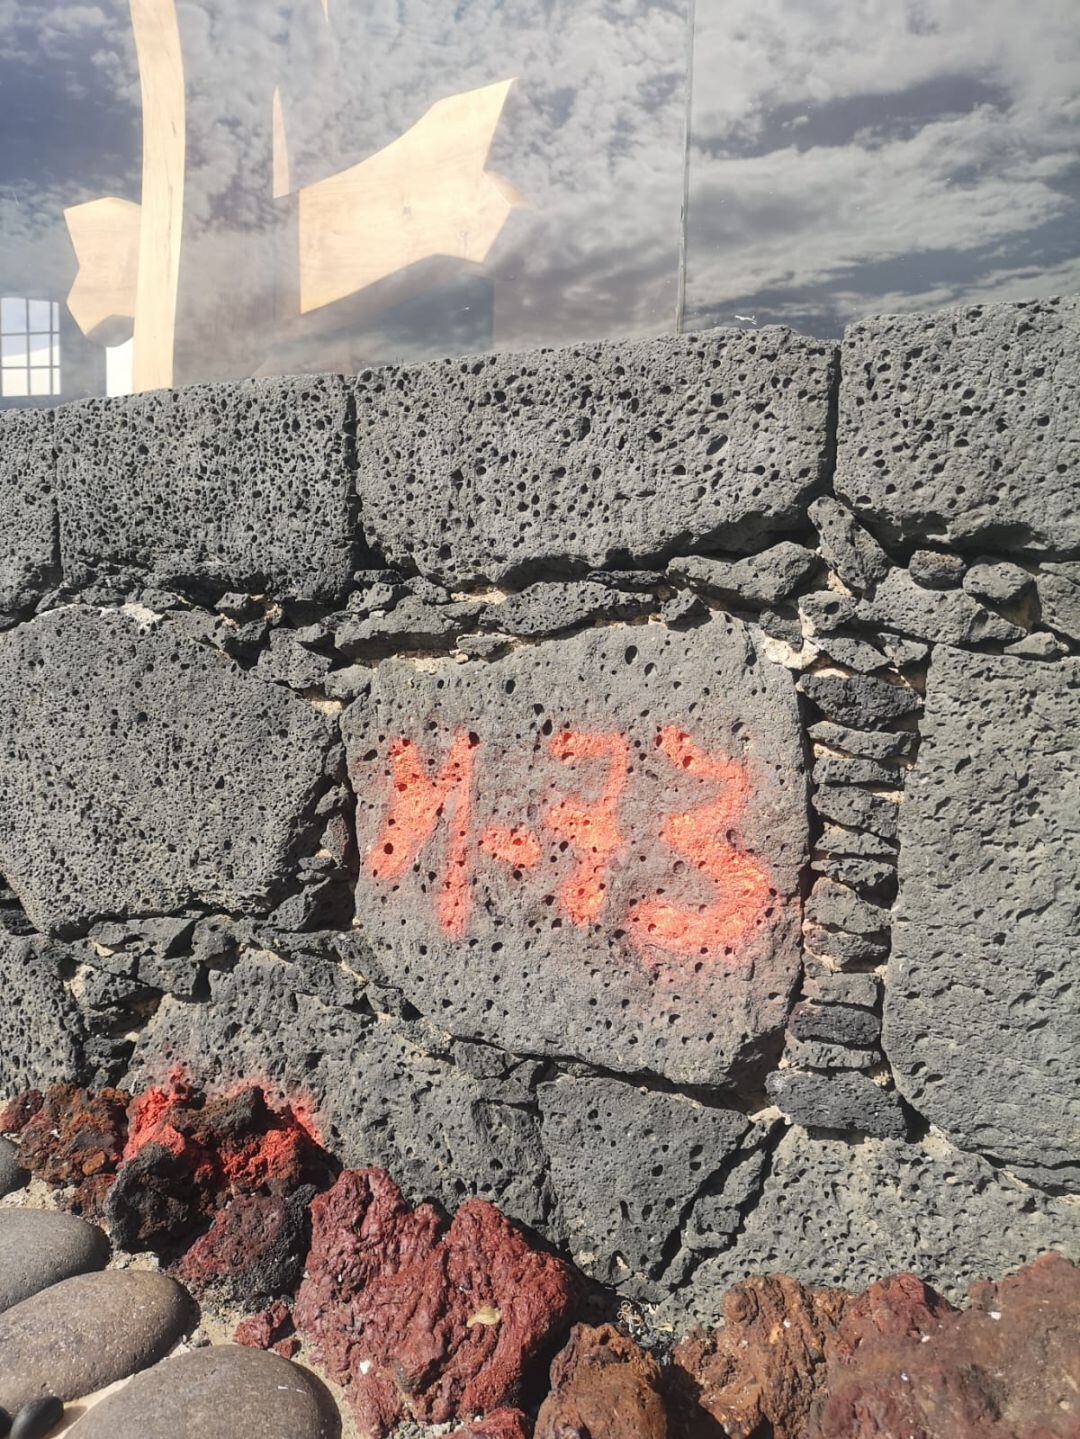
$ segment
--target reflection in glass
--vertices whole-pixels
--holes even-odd
[[[872,313],[1074,292],[1080,288],[1080,24],[1073,0],[696,0],[686,283],[686,327],[782,322],[811,333],[836,335],[848,319]]]

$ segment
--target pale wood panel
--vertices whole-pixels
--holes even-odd
[[[143,121],[143,155],[140,241],[135,313],[133,380],[135,392],[172,386],[177,301],[183,216],[186,114],[182,52],[174,0],[129,0],[140,75]]]
[[[407,132],[371,158],[299,192],[300,310],[305,314],[357,292],[417,262],[435,256],[447,256],[482,263],[514,207],[523,202],[509,182],[484,171],[491,143],[513,79],[440,100]]]
[[[273,98],[272,131],[273,154],[272,161],[272,196],[276,199],[286,197],[290,192],[290,167],[284,111],[280,87],[275,87]]]
[[[65,209],[64,215],[79,267],[67,299],[68,308],[83,334],[88,336],[103,322],[113,317],[134,318],[138,275],[141,214],[139,204],[117,197],[106,197]]]

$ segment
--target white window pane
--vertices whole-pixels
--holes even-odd
[[[19,370],[0,371],[0,383],[4,397],[25,397],[28,393],[28,373],[24,368]]]
[[[53,365],[60,365],[60,342],[58,336],[53,339],[51,348],[52,360]]]
[[[52,370],[52,393],[58,396],[62,394],[61,371],[58,367]]]
[[[50,301],[30,300],[28,304],[29,312],[29,329],[39,331],[48,331],[51,327],[52,307]]]
[[[59,329],[59,306],[58,302],[52,302],[52,314],[51,327],[54,331]]]
[[[0,360],[4,367],[23,366],[27,365],[27,340],[25,335],[4,335],[0,340]]]
[[[34,396],[47,396],[52,393],[51,382],[51,371],[48,367],[43,369],[31,369],[30,374],[30,393]]]
[[[30,336],[29,345],[30,365],[35,366],[48,366],[51,361],[51,336],[47,334],[34,334]]]
[[[26,305],[25,299],[5,297],[0,300],[0,327],[4,332],[25,333],[27,328]]]

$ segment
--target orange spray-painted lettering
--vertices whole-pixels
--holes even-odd
[[[580,926],[596,921],[601,914],[607,886],[606,871],[611,859],[624,842],[617,820],[618,805],[627,781],[628,740],[616,733],[589,734],[574,732],[565,732],[552,737],[548,748],[555,757],[567,763],[593,759],[607,759],[609,769],[600,795],[596,800],[564,799],[546,811],[545,820],[549,827],[568,841],[578,855],[576,865],[560,887],[560,902],[571,921]]]

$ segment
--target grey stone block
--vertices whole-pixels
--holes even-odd
[[[1042,623],[1055,632],[1075,642],[1080,643],[1080,563],[1062,564],[1047,563],[1040,570],[1037,581]]]
[[[0,790],[0,866],[39,930],[73,933],[98,918],[127,914],[164,914],[195,903],[235,910],[265,906],[283,887],[318,795],[333,734],[329,721],[299,699],[240,670],[222,656],[175,632],[171,624],[135,607],[105,611],[72,606],[43,615],[0,637]]]
[[[745,1115],[736,1111],[705,1106],[682,1095],[645,1091],[621,1080],[564,1078],[538,1087],[542,1141],[550,1159],[552,1188],[560,1211],[560,1229],[585,1272],[604,1281],[659,1278],[688,1208],[710,1179],[728,1164],[752,1125]]]
[[[981,1158],[955,1151],[941,1141],[920,1143],[871,1138],[854,1145],[839,1138],[814,1137],[794,1126],[780,1139],[763,1192],[734,1244],[698,1268],[691,1289],[670,1299],[664,1311],[681,1322],[691,1316],[714,1325],[724,1291],[748,1274],[783,1272],[805,1283],[861,1289],[885,1275],[907,1270],[921,1276],[954,1302],[962,1300],[969,1282],[1016,1269],[1052,1248],[1080,1258],[1080,1214],[1071,1203],[1042,1196],[1000,1174]]]
[[[891,916],[889,908],[865,900],[844,885],[826,878],[816,881],[805,908],[805,919],[811,923],[837,928],[864,935],[874,934],[888,928]]]
[[[0,412],[0,614],[14,612],[34,603],[59,577],[53,411],[27,408]]]
[[[899,884],[885,1005],[885,1047],[902,1091],[916,1108],[962,1146],[977,1149],[1041,1182],[1075,1185],[1080,1176],[1080,1093],[1080,1033],[1075,1018],[1080,969],[1076,939],[1080,922],[1080,660],[1038,667],[1016,659],[938,651],[929,670],[923,744],[903,808]]]
[[[1023,636],[1022,628],[980,605],[969,593],[959,589],[932,589],[919,584],[908,571],[896,569],[878,586],[872,600],[862,602],[858,608],[858,617],[864,622],[941,644],[960,645],[1015,641]]]
[[[376,976],[459,1037],[485,1039],[519,1053],[571,1054],[613,1070],[651,1070],[693,1084],[719,1083],[783,1022],[798,962],[798,883],[807,843],[805,764],[792,679],[759,654],[751,627],[721,614],[692,630],[676,633],[656,624],[605,627],[522,649],[493,662],[382,663],[373,674],[371,696],[348,710],[342,720],[356,800],[360,867],[356,914],[373,947]]]
[[[830,748],[855,755],[881,760],[909,758],[914,754],[918,744],[918,734],[913,731],[865,731],[837,724],[831,721],[821,721],[810,725],[809,732],[811,738]]]
[[[885,315],[850,326],[844,335],[836,490],[888,543],[935,542],[1060,554],[1080,554],[1080,511],[1075,500],[1080,468],[1075,416],[1080,404],[1080,372],[1076,342],[1080,297],[966,307],[927,314]]]
[[[808,923],[804,927],[804,937],[808,954],[830,959],[841,965],[854,965],[879,964],[888,957],[890,946],[887,937],[853,934]]]
[[[812,551],[792,542],[782,542],[755,555],[736,561],[701,555],[690,555],[672,560],[668,567],[669,573],[678,579],[686,580],[708,595],[753,606],[778,604],[808,582],[821,566],[820,558]]]
[[[922,705],[918,694],[909,687],[872,676],[842,676],[815,673],[802,676],[798,682],[798,689],[815,703],[827,717],[844,725],[863,727],[883,724],[915,712]]]
[[[970,567],[964,575],[963,588],[977,599],[995,606],[1005,606],[1014,604],[1024,599],[1034,586],[1036,576],[1017,565],[1009,562],[983,561]]]
[[[893,840],[897,837],[899,820],[899,806],[895,799],[854,786],[829,784],[821,784],[815,791],[812,802],[818,813],[835,824],[869,831],[885,839]]]
[[[888,765],[880,761],[868,758],[827,755],[816,755],[813,766],[813,776],[816,783],[873,785],[894,789],[901,788],[903,783],[902,774],[895,765]]]
[[[813,870],[859,891],[872,891],[895,884],[896,866],[894,859],[861,858],[827,855],[816,857],[813,861]]]
[[[84,584],[103,566],[135,566],[176,582],[203,583],[247,591],[270,590],[278,597],[333,598],[343,593],[355,568],[359,531],[349,428],[350,398],[344,380],[328,376],[252,380],[158,392],[122,399],[94,399],[63,407],[55,413],[64,578]]]
[[[386,1020],[377,1021],[342,999],[310,992],[322,987],[316,973],[269,952],[248,951],[232,971],[212,974],[209,1003],[192,1003],[166,998],[139,1040],[128,1081],[138,1086],[161,1079],[178,1062],[200,1083],[220,1087],[257,1077],[275,1093],[305,1100],[326,1144],[346,1166],[385,1166],[412,1200],[434,1197],[452,1211],[471,1193],[493,1201],[518,1220],[544,1229],[549,1200],[537,1122],[506,1079],[482,1080],[451,1063],[434,1030],[410,1033]]]
[[[861,593],[883,579],[891,562],[876,540],[857,521],[851,511],[832,496],[822,496],[808,507],[808,516],[818,533],[820,550],[829,566],[851,590]]]
[[[465,614],[473,616],[475,608],[455,605],[433,605],[421,599],[409,596],[395,604],[389,612],[357,616],[349,615],[335,630],[335,646],[349,658],[373,662],[397,651],[445,649],[466,625]]]
[[[857,608],[856,601],[847,595],[831,589],[817,589],[801,595],[798,600],[799,613],[814,634],[830,633],[854,620]]]
[[[83,1048],[85,1029],[79,1008],[64,982],[60,971],[71,958],[67,948],[37,937],[16,937],[0,932],[0,993],[4,998],[0,1010],[0,1102],[25,1089],[56,1082],[78,1080],[84,1077],[85,1066]]]
[[[860,1047],[865,1047],[876,1043],[881,1031],[881,1020],[872,1012],[861,1007],[837,1004],[827,1004],[804,1001],[795,1006],[789,1019],[789,1030],[796,1038],[822,1041]]]
[[[930,549],[920,549],[913,552],[908,565],[908,571],[912,579],[921,586],[936,589],[949,589],[958,587],[962,583],[966,567],[965,561],[958,555]]]
[[[884,653],[869,642],[846,635],[831,633],[826,636],[817,638],[814,642],[815,650],[836,664],[862,674],[872,673],[888,667],[890,662]]]
[[[873,1008],[880,995],[880,982],[874,974],[830,972],[820,967],[808,964],[803,987],[804,996],[809,999]]]
[[[485,624],[509,635],[532,638],[553,634],[598,620],[626,619],[638,614],[649,604],[649,598],[639,593],[627,593],[593,581],[578,582],[545,582],[537,583],[497,604],[491,605],[485,617]]]
[[[827,1072],[837,1070],[868,1070],[883,1061],[879,1048],[856,1048],[814,1040],[800,1040],[789,1034],[785,1040],[784,1056],[793,1067],[802,1070],[819,1070]]]
[[[575,350],[451,359],[421,366],[367,372],[356,381],[358,458],[365,531],[388,560],[454,585],[467,581],[530,577],[554,561],[591,567],[663,560],[681,551],[711,547],[737,552],[801,524],[804,505],[817,489],[828,458],[827,420],[835,361],[833,347],[778,328],[748,334],[722,330],[687,337],[578,346]]]
[[[793,1122],[807,1128],[854,1132],[881,1138],[902,1138],[906,1132],[906,1122],[895,1091],[886,1091],[864,1074],[854,1071],[832,1074],[802,1073],[792,1070],[781,1070],[768,1075],[766,1088],[783,1113]]]
[[[1011,656],[1026,659],[1053,661],[1068,653],[1065,644],[1046,631],[1038,631],[1027,634],[1023,639],[1005,647],[1004,653]]]
[[[850,829],[838,824],[826,824],[816,844],[815,849],[832,854],[864,858],[883,859],[895,863],[897,854],[896,843],[873,833]]]

